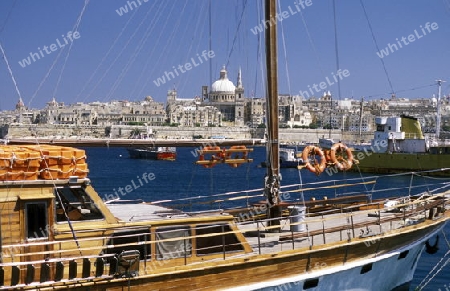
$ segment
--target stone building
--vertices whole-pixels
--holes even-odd
[[[180,126],[185,126],[190,127],[199,126],[203,127],[220,126],[222,125],[222,114],[216,107],[212,106],[203,105],[199,97],[188,99],[182,99],[177,97],[177,91],[174,89],[168,91],[167,98],[167,105],[166,109],[168,118],[170,124],[176,124]]]
[[[247,98],[246,100],[245,111],[245,115],[244,113],[245,119],[245,124],[249,126],[250,127],[256,127],[261,124],[265,123],[265,114],[266,100],[263,98]]]
[[[211,85],[211,89],[208,93],[208,86],[202,86],[202,95],[201,106],[212,106],[218,109],[221,113],[222,121],[224,125],[233,126],[243,126],[245,119],[245,105],[244,88],[242,82],[241,70],[239,70],[237,80],[237,87],[228,78],[227,70],[226,70],[225,65],[220,72],[220,78]]]

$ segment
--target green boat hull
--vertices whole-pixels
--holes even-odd
[[[450,177],[450,154],[446,153],[442,154],[422,153],[377,153],[355,152],[354,156],[360,162],[353,166],[351,170],[366,173],[389,174],[393,173],[429,171],[429,172],[422,173],[426,175],[437,176],[445,176]]]

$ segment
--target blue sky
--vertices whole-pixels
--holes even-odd
[[[249,0],[198,0],[156,1],[92,0],[85,4],[85,0],[1,0],[0,5],[0,40],[24,102],[29,107],[40,108],[53,98],[66,103],[119,100],[140,100],[149,95],[158,101],[165,101],[167,90],[176,88],[180,97],[191,98],[201,94],[201,85],[210,85],[210,62],[213,81],[217,79],[222,66],[227,65],[229,79],[236,83],[237,71],[241,67],[246,96],[264,97],[264,89],[259,52],[258,41],[262,41],[263,34],[255,34],[250,30],[261,23],[261,1]],[[391,50],[382,59],[397,97],[428,98],[437,92],[436,86],[431,86],[436,79],[448,80],[443,87],[443,94],[450,95],[450,0],[387,0],[371,1],[363,0],[379,49],[386,49],[391,43]],[[281,22],[284,36],[285,50],[280,25],[279,30],[279,93],[297,94],[325,81],[325,89],[338,98],[337,84],[326,83],[336,74],[335,31],[332,0],[314,0],[298,13],[299,1],[281,0],[281,11],[285,11],[285,19]],[[340,68],[349,72],[341,81],[341,98],[388,98],[391,89],[359,0],[336,1],[336,25]],[[12,110],[19,98],[3,58],[0,63],[0,110]],[[211,1],[212,27],[211,39],[214,56],[199,60],[203,51],[209,52],[209,5]],[[171,76],[171,80],[158,86],[154,83],[161,76]],[[412,34],[415,39],[399,47],[398,41]],[[84,7],[77,35],[73,35],[74,27]],[[427,23],[436,23],[437,29],[425,28]],[[174,70],[180,66],[185,69],[176,76]],[[30,56],[28,65],[22,61]],[[71,39],[66,35],[72,30]],[[424,86],[422,89],[408,90]]]

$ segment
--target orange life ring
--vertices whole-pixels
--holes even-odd
[[[341,143],[335,143],[331,148],[331,161],[338,169],[343,171],[348,170],[353,166],[354,160],[353,153],[352,153],[350,148],[348,148],[345,144]],[[344,158],[343,153],[345,152],[348,158]],[[341,153],[339,156],[337,153],[339,150]]]
[[[228,149],[233,150],[243,150],[241,151],[236,151],[236,153],[242,153],[242,155],[238,155],[235,159],[242,159],[246,160],[248,156],[248,152],[246,146],[232,146]],[[226,152],[225,156],[225,160],[230,159],[233,152]],[[239,163],[230,163],[229,165],[234,168],[238,167],[241,164]]]
[[[217,156],[213,154],[211,155],[210,159],[206,159],[211,162],[209,163],[202,164],[203,167],[207,168],[211,168],[215,166],[217,162],[216,161],[223,159],[223,153],[222,149],[218,146],[206,146],[208,147],[204,147],[201,151],[201,155],[200,153],[198,161],[205,161],[205,155],[204,151],[218,151],[218,156]]]
[[[327,149],[328,150],[324,150],[324,152],[325,158],[327,163],[331,163],[331,151]]]
[[[303,151],[302,154],[302,158],[306,168],[310,171],[317,174],[318,175],[324,171],[326,166],[326,159],[324,153],[320,148],[321,147],[311,146],[306,146]],[[319,155],[320,161],[320,163],[318,163],[315,157]],[[313,159],[313,163],[310,162],[310,156],[314,156]]]

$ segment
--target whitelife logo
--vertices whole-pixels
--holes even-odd
[[[146,3],[150,0],[137,0],[135,1],[127,1],[127,4],[115,10],[116,12],[119,16],[124,16],[122,15],[126,14],[134,9],[136,9],[140,7],[143,3]]]
[[[72,32],[73,31],[69,31],[65,34],[67,35],[62,34],[62,39],[61,41],[58,37],[55,41],[57,42],[48,46],[44,45],[42,49],[38,46],[38,52],[30,52],[28,57],[18,62],[21,67],[24,68],[27,66],[31,65],[31,63],[41,59],[55,51],[64,47],[75,40],[80,38],[81,36],[79,32],[78,31]]]
[[[323,81],[318,84],[314,83],[312,86],[308,85],[308,90],[304,91],[300,90],[299,94],[306,98],[308,98],[315,95],[313,94],[315,93],[319,93],[324,90],[333,85],[341,80],[350,76],[350,71],[346,69],[342,70],[340,68],[336,73],[332,72],[331,74],[332,76],[332,80],[327,76],[326,75],[325,81]]]
[[[415,28],[414,33],[408,35],[408,37],[403,36],[400,40],[396,37],[396,43],[393,44],[389,43],[386,48],[382,49],[378,52],[375,53],[379,56],[377,57],[383,58],[393,53],[415,41],[422,38],[427,35],[433,31],[438,29],[439,28],[437,23],[435,22],[431,23],[427,22],[424,28],[421,24],[420,29],[421,33],[416,29]]]
[[[250,29],[253,34],[256,35],[262,32],[266,29],[274,25],[278,21],[280,22],[287,18],[300,12],[308,7],[312,6],[312,0],[296,0],[298,1],[294,2],[295,9],[293,9],[289,4],[288,9],[289,10],[285,10],[279,13],[276,13],[274,17],[273,17],[269,20],[262,20],[260,24]]]
[[[189,62],[188,62],[183,65],[178,65],[177,67],[173,66],[173,71],[168,71],[170,72],[165,71],[163,75],[155,80],[153,80],[153,83],[158,87],[173,79],[181,74],[186,72],[198,66],[204,62],[208,61],[210,59],[215,57],[215,54],[213,50],[209,51],[204,50],[201,54],[202,55],[197,54],[197,58],[192,57]]]

